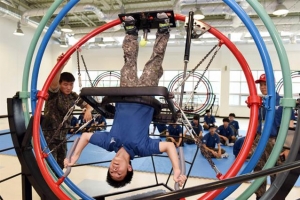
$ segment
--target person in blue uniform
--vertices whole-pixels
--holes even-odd
[[[245,137],[242,137],[238,139],[237,140],[234,144],[233,147],[233,153],[235,156],[236,157],[237,157],[241,149],[245,139]]]
[[[156,130],[157,127],[158,132],[159,130],[160,136],[165,136],[167,131],[168,127],[166,124],[160,123],[153,123],[153,132],[151,133],[153,136]]]
[[[105,117],[101,115],[97,117],[96,118],[94,121],[93,126],[94,126],[97,128],[95,129],[101,131],[106,130],[107,123]]]
[[[206,115],[204,117],[204,122],[203,126],[204,130],[208,130],[209,126],[209,124],[211,124],[215,125],[216,121],[214,116],[212,116],[210,110],[206,110]]]
[[[166,134],[167,139],[165,140],[168,142],[173,142],[177,148],[178,147],[181,145],[182,139],[182,127],[178,124],[169,124]]]
[[[221,148],[220,143],[220,138],[218,134],[216,132],[216,127],[212,124],[210,124],[209,127],[209,131],[207,134],[206,133],[202,139],[202,144],[205,149],[205,151],[200,153],[204,154],[203,153],[207,154],[212,158],[227,158],[228,156],[228,155],[225,150]],[[217,144],[217,149],[216,147]]]
[[[96,131],[95,133],[87,132],[83,133],[78,143],[70,160],[66,158],[64,163],[65,167],[74,165],[78,159],[82,151],[88,143],[96,145],[110,151],[115,151],[116,153],[109,166],[106,179],[109,184],[114,187],[122,187],[131,182],[133,174],[133,168],[130,161],[137,156],[143,157],[166,152],[172,164],[173,170],[173,180],[181,185],[186,181],[186,176],[181,174],[177,152],[173,143],[167,142],[163,142],[158,139],[150,139],[148,129],[153,117],[154,108],[147,105],[135,103],[123,103],[116,103],[116,110],[114,120],[110,132],[102,131]],[[143,72],[138,80],[137,73],[138,37],[138,30],[135,25],[136,21],[132,16],[126,16],[124,20],[126,35],[123,41],[124,61],[124,65],[121,70],[120,87],[134,87],[157,86],[160,78],[163,73],[162,64],[169,36],[169,32],[170,26],[169,19],[166,13],[157,13],[158,29],[152,54],[149,60],[145,65]]]
[[[189,123],[191,123],[192,128],[194,131],[197,137],[198,135],[199,139],[202,139],[203,135],[203,131],[202,127],[199,122],[199,115],[194,115],[193,120]],[[195,144],[194,139],[189,135],[188,130],[185,130],[184,135],[183,133],[184,138],[184,142],[188,144]]]
[[[224,119],[223,117],[223,125],[219,126],[217,130],[218,131],[216,131],[220,138],[220,142],[224,145],[229,146],[233,146],[234,142],[236,141],[236,137],[235,137],[232,129],[229,125],[229,118],[225,117]]]
[[[234,113],[230,113],[229,116],[229,125],[233,130],[235,138],[236,137],[240,136],[239,135],[239,125],[238,121],[235,120],[235,116],[236,117]]]
[[[77,130],[75,129],[79,127],[79,123],[77,118],[74,116],[73,115],[71,120],[69,134],[75,133],[74,132]]]

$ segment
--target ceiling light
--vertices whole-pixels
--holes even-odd
[[[285,15],[290,11],[286,8],[287,7],[282,4],[282,3],[278,3],[276,6],[275,11],[274,9],[273,15]]]
[[[69,24],[69,20],[68,17],[65,17],[65,24],[61,27],[61,31],[69,33],[73,31],[72,30]]]
[[[194,19],[199,20],[201,20],[205,18],[205,17],[200,9],[201,8],[197,8],[195,12],[194,13]]]
[[[61,32],[60,39],[60,47],[62,47],[67,48],[68,46],[68,40],[66,36],[65,32]]]
[[[20,20],[19,22],[18,20],[17,27],[17,28],[13,34],[19,36],[23,36],[24,34],[21,28]]]
[[[64,40],[60,42],[60,47],[67,48],[68,46],[68,45],[67,41]]]

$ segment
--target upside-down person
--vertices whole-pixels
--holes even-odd
[[[89,143],[96,145],[110,151],[115,151],[116,153],[110,164],[107,175],[107,182],[114,187],[122,187],[131,181],[133,174],[133,169],[130,161],[136,156],[148,156],[165,152],[167,153],[171,161],[174,173],[174,181],[179,183],[179,185],[183,184],[186,179],[186,175],[181,175],[177,151],[173,143],[166,142],[162,142],[158,139],[150,139],[148,131],[154,112],[154,108],[150,106],[136,103],[116,103],[116,111],[112,127],[110,132],[97,131],[93,133],[89,132],[83,133],[73,154],[71,160],[65,159],[65,166],[71,166],[75,164],[85,146]],[[163,73],[162,64],[169,36],[169,28],[170,28],[168,16],[164,13],[158,13],[157,18],[159,25],[154,46],[152,55],[150,59],[145,65],[143,73],[139,79],[137,78],[138,30],[135,24],[135,20],[132,16],[125,17],[125,25],[126,35],[123,41],[123,46],[125,63],[121,71],[121,87],[131,87],[158,86],[158,82]]]

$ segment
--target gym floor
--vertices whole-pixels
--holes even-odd
[[[107,164],[103,164],[99,166],[83,166],[73,168],[69,178],[82,190],[90,196],[94,196],[137,188],[149,185],[156,183],[151,160],[150,158],[138,158],[133,160],[132,164],[135,171],[132,183],[120,189],[115,189],[111,187],[105,182],[107,170]],[[198,152],[196,159],[191,171],[191,174],[187,182],[186,187],[195,186],[217,181],[215,174],[201,154]],[[0,181],[15,174],[20,173],[21,167],[13,149],[10,151],[3,152],[0,155]],[[18,176],[7,181],[0,183],[0,195],[4,200],[9,199],[22,199],[21,177]],[[84,150],[78,163],[84,163],[111,159],[115,153],[109,153],[96,146],[88,145],[88,147]],[[154,157],[155,169],[156,167],[158,182],[161,183],[165,183],[171,168],[171,164],[168,158],[158,157]],[[164,191],[168,192],[163,186],[137,191],[107,198],[108,199],[132,199],[132,196],[136,196],[145,195],[145,193],[154,193]],[[222,147],[227,151],[230,156],[226,159],[213,159],[216,165],[224,175],[235,159],[232,153],[232,147]],[[184,145],[185,160],[192,161],[196,151],[196,145]],[[286,200],[296,200],[300,195],[300,180],[299,178],[295,186],[287,197]],[[10,135],[0,137],[0,150],[6,148],[12,147]],[[243,183],[239,189],[230,195],[227,199],[234,199],[240,195],[251,183]],[[245,135],[248,124],[248,119],[238,119],[241,129],[240,134]],[[9,127],[6,119],[0,119],[0,130],[7,130]],[[40,199],[38,195],[33,191],[33,199]],[[171,178],[168,184],[172,189],[174,184]],[[186,199],[195,199],[201,196],[200,194]],[[222,119],[217,118],[217,122],[221,123]],[[186,164],[187,170],[189,170],[190,165]],[[252,195],[250,199],[255,199],[255,195]],[[153,125],[150,126],[150,131],[152,131]],[[108,125],[112,122],[108,121]]]

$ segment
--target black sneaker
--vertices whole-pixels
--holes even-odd
[[[166,13],[157,13],[157,21],[159,22],[158,31],[160,33],[169,33],[170,29],[170,26],[169,19]]]
[[[136,20],[131,16],[125,16],[125,19],[123,23],[125,28],[126,34],[133,35],[138,35],[138,31],[136,25],[135,27]]]

